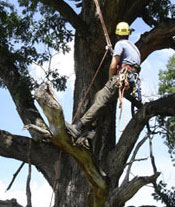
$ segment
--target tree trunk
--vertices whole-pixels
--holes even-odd
[[[97,69],[100,63],[105,52],[105,48],[106,44],[102,28],[98,17],[94,12],[95,6],[92,2],[88,1],[83,1],[83,13],[80,14],[84,22],[88,22],[91,18],[90,25],[87,26],[91,28],[89,37],[83,38],[76,32],[75,39],[74,53],[75,67],[76,79],[75,83],[74,98],[74,104],[73,113],[74,115],[82,101]],[[103,158],[107,157],[109,152],[114,148],[115,144],[115,120],[117,97],[115,101],[114,99],[102,112],[100,117],[96,123],[96,135],[92,142],[94,155],[95,153],[96,160],[102,169],[108,174],[108,165],[106,164],[107,160]],[[66,162],[62,165],[63,171],[71,171],[71,178],[69,182],[70,183],[58,184],[59,193],[58,191],[58,198],[59,202],[56,202],[58,206],[56,207],[61,207],[67,204],[70,207],[81,206],[85,207],[88,206],[87,202],[88,196],[90,192],[88,187],[87,182],[81,172],[74,160],[69,160],[69,167]],[[109,65],[111,58],[110,52],[106,57],[91,89],[88,95],[81,108],[77,113],[76,120],[78,120],[85,111],[89,108],[93,101],[96,92],[104,86],[108,79],[108,73]],[[66,192],[60,192],[62,188],[66,189],[70,188],[69,185],[72,185],[70,196],[62,195]],[[60,181],[65,178],[65,174],[63,172],[63,177],[60,177]],[[117,178],[116,178],[110,182],[116,183]]]

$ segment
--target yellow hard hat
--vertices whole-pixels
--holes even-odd
[[[128,23],[124,22],[121,22],[117,24],[115,34],[119,35],[123,36],[121,35],[125,36],[130,35],[131,32],[129,27]]]

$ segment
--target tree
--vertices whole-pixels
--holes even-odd
[[[160,79],[159,88],[159,94],[163,96],[166,94],[166,95],[171,94],[173,94],[175,89],[175,82],[174,84],[175,76],[175,56],[173,55],[169,60],[167,66],[167,70],[160,70],[159,75],[159,81]],[[168,147],[170,156],[174,166],[174,160],[175,162],[174,156],[175,144],[174,133],[175,129],[174,128],[175,122],[174,117],[159,117],[159,127],[161,130],[161,134],[164,139],[165,139],[165,143]],[[167,185],[165,182],[161,181],[157,184],[155,184],[155,192],[153,195],[155,199],[156,200],[160,200],[168,206],[170,207],[175,205],[175,199],[174,197],[175,191],[173,186],[169,191],[166,187]]]
[[[46,0],[24,1],[18,0],[22,12],[18,13],[11,4],[0,1],[1,22],[0,53],[0,71],[1,85],[8,89],[15,104],[20,117],[34,139],[39,138],[46,141],[36,142],[27,137],[19,136],[0,130],[0,156],[9,157],[33,164],[40,170],[50,185],[54,188],[56,195],[55,206],[92,206],[96,207],[109,206],[122,206],[144,185],[155,182],[160,173],[155,170],[153,176],[136,177],[130,180],[129,175],[131,166],[135,159],[135,154],[142,143],[146,140],[147,136],[136,146],[135,146],[141,132],[151,118],[158,115],[171,116],[175,115],[175,110],[171,103],[175,100],[174,93],[143,105],[129,123],[116,144],[115,137],[115,125],[116,101],[112,103],[103,110],[101,115],[97,120],[95,137],[93,138],[91,150],[79,145],[74,145],[71,136],[66,129],[62,109],[55,99],[49,84],[42,85],[35,91],[35,97],[31,96],[31,92],[37,85],[30,77],[27,69],[34,60],[38,65],[49,60],[52,49],[65,52],[69,50],[66,43],[72,40],[73,33],[75,42],[74,51],[76,80],[75,84],[73,113],[74,114],[85,94],[89,84],[103,55],[104,49],[106,44],[101,25],[93,1],[87,0],[81,1],[75,0],[80,11],[79,15],[70,5],[71,1],[56,0],[44,1]],[[131,24],[138,18],[142,18],[152,29],[142,35],[136,44],[140,50],[143,62],[153,51],[165,48],[175,48],[174,36],[175,32],[174,6],[167,0],[117,1],[112,0],[108,1],[99,1],[112,43],[115,42],[114,30],[117,22],[125,21]],[[94,95],[106,83],[108,70],[104,69],[100,71],[83,105],[77,115],[76,120],[85,112],[92,103]],[[50,71],[45,75],[55,81],[57,89],[64,88],[65,78],[58,82],[59,74]],[[51,126],[47,126],[34,104],[35,98],[41,106]],[[128,165],[128,172],[123,182],[119,186],[119,180],[126,166],[130,155],[135,150],[131,160]],[[108,54],[101,68],[108,68],[111,57]],[[36,47],[41,44],[45,44],[46,51],[40,52]],[[74,33],[65,27],[68,21],[76,31]],[[58,172],[55,164],[61,160],[62,165]],[[59,181],[55,187],[55,180],[57,173]],[[57,155],[62,151],[60,160]],[[131,101],[132,96],[126,96]],[[27,152],[30,147],[30,153]]]
[[[167,66],[167,70],[160,70],[159,75],[159,81],[160,79],[159,88],[159,94],[161,95],[165,95],[173,94],[175,90],[175,68],[175,56],[173,55],[169,60]],[[162,117],[160,119],[160,128],[162,128],[162,135],[164,139],[165,137],[165,144],[168,146],[169,152],[173,162],[175,161],[174,158],[175,143],[174,136],[175,130],[174,125],[175,127],[174,117],[166,117],[168,118]]]

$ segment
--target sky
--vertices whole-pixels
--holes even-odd
[[[27,177],[28,166],[27,165],[23,168],[9,192],[5,192],[6,189],[18,167],[20,166],[21,162],[11,159],[0,157],[0,200],[16,198],[20,204],[24,206],[26,205],[25,184]],[[140,75],[142,82],[142,94],[145,102],[152,98],[159,97],[157,96],[158,82],[158,71],[161,69],[166,69],[166,65],[169,59],[175,52],[169,48],[165,50],[157,51],[150,55],[142,64],[142,70]],[[61,74],[66,75],[69,77],[66,91],[64,93],[60,92],[56,93],[57,98],[60,104],[62,105],[66,121],[71,122],[72,116],[73,92],[75,76],[73,69],[74,62],[73,61],[73,50],[68,54],[55,56],[52,67],[55,68],[59,68]],[[0,129],[9,131],[11,133],[29,136],[28,132],[23,129],[23,124],[18,115],[14,104],[7,90],[3,89],[0,89],[0,98],[1,102],[0,113]],[[168,150],[163,143],[163,140],[159,137],[157,137],[153,140],[154,144],[153,151],[156,158],[157,167],[162,173],[160,178],[169,183],[169,186],[174,185],[174,178],[175,170],[169,158]],[[32,180],[31,182],[33,207],[48,207],[50,203],[52,191],[40,172],[39,172],[32,166]],[[147,186],[142,188],[131,200],[126,203],[126,206],[131,205],[139,206],[140,205],[155,205],[161,207],[165,206],[164,205],[155,201],[150,195],[153,190],[151,186]],[[149,158],[147,161],[141,162],[134,164],[132,171],[133,175],[152,175],[152,170]],[[139,18],[132,26],[136,30],[132,35],[130,39],[135,42],[145,30],[150,30]],[[145,158],[149,156],[149,145],[147,141],[138,154],[138,158]],[[122,124],[125,126],[130,117],[130,108],[129,104],[126,100],[124,103],[124,113],[127,114]],[[34,77],[38,76],[40,82],[42,79],[42,70],[33,65],[30,72]],[[70,46],[73,48],[73,42]],[[45,66],[47,69],[47,64]]]

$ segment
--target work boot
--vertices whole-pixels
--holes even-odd
[[[79,120],[74,124],[72,126],[75,131],[77,135],[78,138],[81,134],[83,126],[82,122]]]
[[[78,138],[81,134],[83,126],[82,122],[81,121],[77,121],[76,123],[72,125],[67,123],[66,122],[66,126],[69,131],[74,138]]]

